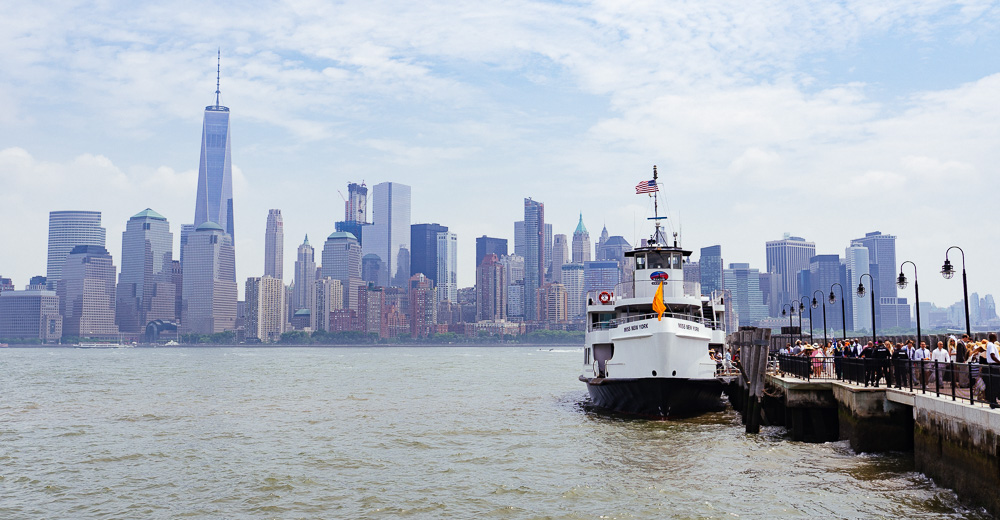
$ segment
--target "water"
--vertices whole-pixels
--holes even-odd
[[[516,348],[445,348],[131,349],[127,350],[3,349],[0,358],[0,518],[541,518],[828,518],[988,518],[912,469],[911,455],[854,455],[845,443],[809,444],[790,442],[781,428],[764,428],[762,436],[746,436],[736,414],[730,411],[677,422],[626,420],[587,411],[585,386],[576,380],[580,349]]]

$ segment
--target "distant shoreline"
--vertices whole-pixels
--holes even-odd
[[[396,347],[419,348],[464,347],[498,348],[496,347],[539,348],[582,348],[583,344],[514,343],[510,344],[498,343],[460,343],[438,344],[430,343],[426,344],[404,343],[369,344],[359,344],[189,344],[167,345],[139,345],[130,348],[144,349],[185,348],[211,349],[216,348],[251,348],[255,349],[264,348],[270,349],[279,348],[373,348]],[[76,348],[76,345],[30,344],[9,344],[7,348]],[[105,349],[88,349],[91,350],[115,350],[116,348],[110,347]],[[130,347],[120,347],[126,349]]]

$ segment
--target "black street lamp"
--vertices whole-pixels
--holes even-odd
[[[815,290],[813,296],[811,304],[810,312],[810,316],[811,332],[812,330],[812,321],[811,308],[816,308],[819,304],[822,300],[823,314],[824,342],[823,347],[825,349],[828,343],[827,334],[826,311],[826,304],[824,299],[823,301],[823,292],[820,290]],[[816,293],[819,293],[819,301],[816,297]]]
[[[792,300],[792,304],[798,304],[799,316],[799,340],[802,341],[802,314],[805,309],[805,307],[801,300]]]
[[[794,307],[789,304],[782,304],[782,310],[781,315],[784,316],[786,315],[785,307],[789,307],[788,318],[789,316],[789,337],[791,334],[791,330],[793,326],[792,323],[792,316],[794,313]]]
[[[847,337],[846,330],[846,319],[845,300],[844,296],[843,287],[840,283],[835,283],[831,285],[831,291],[829,295],[829,302],[832,304],[836,302],[836,296],[833,290],[834,285],[835,286],[839,287],[841,295],[842,316],[843,338],[846,342]]]
[[[868,275],[872,288],[870,297],[871,303],[872,327],[872,343],[875,344],[876,340],[875,311],[874,292],[873,288],[874,282],[872,277],[869,273],[865,273],[860,276],[859,285],[857,289],[857,294],[859,298],[863,298],[865,294],[865,288],[863,284],[863,278]]]
[[[918,348],[921,343],[920,303],[919,294],[917,270],[915,264],[911,261],[906,261],[902,262],[900,269],[900,273],[897,279],[897,285],[901,290],[906,288],[907,284],[907,280],[902,271],[903,266],[908,263],[913,266],[914,272],[914,286],[916,305],[916,316],[917,338],[917,342]]]
[[[952,249],[958,249],[962,254],[963,268],[962,272],[963,286],[963,292],[965,308],[966,334],[971,337],[968,294],[966,269],[965,262],[964,250],[958,246],[951,246],[946,251],[946,258],[941,271],[942,276],[946,279],[951,279],[954,275],[954,268],[948,259],[948,252]]]

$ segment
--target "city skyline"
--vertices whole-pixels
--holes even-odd
[[[344,214],[337,191],[349,182],[398,182],[413,186],[413,222],[440,222],[458,235],[459,287],[474,285],[474,236],[511,238],[509,222],[518,220],[523,197],[545,201],[554,234],[569,234],[581,211],[593,230],[605,225],[634,244],[646,234],[647,202],[629,189],[658,163],[669,213],[690,250],[722,243],[731,259],[764,269],[761,241],[778,239],[786,232],[814,241],[820,254],[841,253],[845,243],[875,229],[899,236],[897,258],[918,264],[923,299],[945,304],[961,299],[961,288],[937,274],[949,245],[965,248],[971,290],[995,294],[1000,278],[987,264],[997,253],[998,231],[975,223],[976,195],[995,192],[1000,180],[989,174],[999,155],[994,94],[1000,83],[991,51],[1000,42],[996,6],[956,10],[938,4],[867,6],[788,3],[774,6],[654,5],[647,8],[521,2],[469,16],[484,7],[462,6],[415,11],[413,6],[344,4],[304,19],[280,3],[255,7],[255,16],[234,18],[213,7],[196,21],[177,16],[182,10],[115,3],[77,8],[12,6],[12,37],[0,43],[0,57],[10,76],[0,88],[0,171],[13,196],[0,210],[0,217],[21,224],[0,230],[3,243],[21,243],[23,254],[0,257],[0,272],[23,286],[44,260],[45,215],[51,210],[101,210],[110,253],[117,254],[128,216],[149,206],[171,220],[175,253],[198,183],[197,130],[207,104],[232,106],[232,173],[238,280],[258,275],[264,247],[261,229],[268,208],[282,208],[288,235],[326,237]],[[338,31],[319,31],[348,15],[358,24]],[[220,100],[215,97],[218,47],[222,47]],[[521,38],[472,38],[476,32]],[[293,257],[286,253],[284,270],[291,273]]]

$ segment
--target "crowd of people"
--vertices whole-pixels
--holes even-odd
[[[836,340],[831,343],[819,344],[797,341],[780,349],[779,354],[809,358],[812,377],[848,378],[878,387],[883,380],[886,386],[906,387],[911,386],[923,386],[936,383],[939,388],[947,381],[956,381],[960,372],[967,372],[969,376],[967,384],[978,399],[988,401],[992,407],[997,407],[997,399],[1000,395],[1000,344],[995,333],[989,333],[988,338],[978,341],[972,340],[966,333],[961,339],[951,335],[946,342],[938,341],[935,349],[928,348],[926,341],[921,341],[918,347],[912,339],[897,345],[890,341],[863,341],[855,339]],[[869,359],[882,361],[860,363],[844,362],[843,359]],[[863,373],[845,372],[863,370]],[[961,364],[953,369],[952,363]]]

